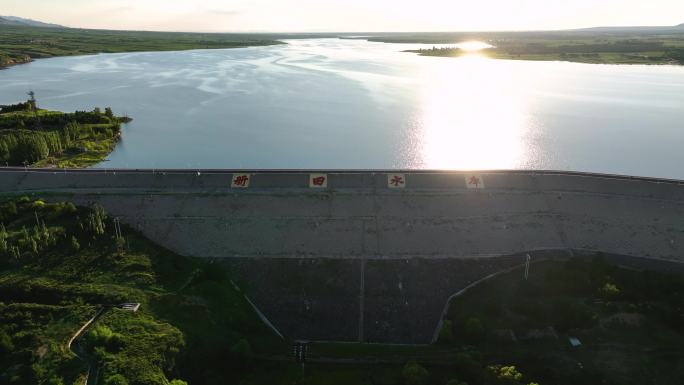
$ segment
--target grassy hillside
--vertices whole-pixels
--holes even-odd
[[[0,26],[0,68],[28,62],[34,59],[61,56],[83,55],[88,54],[145,51],[171,51],[178,50],[231,48],[279,44],[277,41],[258,35],[234,34],[182,33],[121,31],[45,28],[10,26]]]
[[[503,275],[479,285],[451,302],[440,343],[445,346],[471,345],[476,347],[487,361],[500,361],[512,363],[544,384],[613,384],[630,385],[679,383],[684,376],[684,277],[664,274],[623,269],[603,262],[599,259],[594,261],[545,262],[531,265],[529,281],[524,281],[522,269]],[[575,348],[570,346],[569,337],[577,337],[583,345]]]
[[[86,167],[101,162],[114,148],[120,138],[121,124],[129,122],[131,118],[115,116],[109,107],[103,111],[98,108],[92,111],[79,111],[68,113],[38,109],[32,101],[9,106],[0,106],[0,161],[2,165],[46,167]]]
[[[282,342],[265,327],[222,271],[203,260],[181,257],[155,245],[128,228],[122,227],[122,237],[116,237],[113,222],[101,208],[78,208],[69,203],[48,203],[26,198],[7,200],[0,205],[1,220],[0,235],[0,384],[80,384],[89,366],[94,365],[101,384],[169,384],[170,380],[180,378],[195,384],[222,384],[231,379],[238,379],[253,370],[251,360],[255,356],[282,349]],[[67,341],[99,308],[105,311],[74,349],[81,352],[79,358],[66,347]],[[138,302],[142,304],[138,312],[123,311],[114,306],[124,302]]]

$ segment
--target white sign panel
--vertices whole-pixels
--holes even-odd
[[[309,183],[309,187],[312,188],[327,188],[328,179],[326,174],[310,174]]]
[[[468,189],[484,189],[485,187],[484,180],[482,176],[478,174],[467,174],[466,173],[465,178],[466,185]]]
[[[404,174],[388,174],[388,187],[391,189],[398,189],[405,188],[406,186],[406,179]]]
[[[248,188],[251,179],[251,175],[249,174],[233,174],[231,185],[232,188]]]

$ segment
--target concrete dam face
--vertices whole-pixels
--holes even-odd
[[[111,214],[156,242],[180,254],[215,259],[224,266],[258,309],[285,336],[298,339],[406,343],[427,343],[432,340],[450,296],[486,276],[522,265],[528,253],[535,260],[605,252],[623,263],[681,269],[684,258],[684,182],[679,181],[592,174],[555,172],[338,171],[310,171],[136,170],[69,170],[5,169],[0,172],[0,190],[6,195],[32,194],[48,199],[70,200],[81,205],[100,203]]]

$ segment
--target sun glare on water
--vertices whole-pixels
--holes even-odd
[[[434,62],[427,74],[426,85],[422,97],[422,159],[424,167],[436,169],[459,169],[463,170],[520,168],[526,161],[525,138],[532,125],[529,114],[529,101],[521,90],[529,79],[498,65],[497,61],[478,55],[468,55],[461,58]]]

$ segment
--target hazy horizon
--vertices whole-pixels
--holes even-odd
[[[647,2],[632,0],[607,0],[599,3],[583,0],[549,6],[547,2],[539,0],[521,0],[514,4],[505,0],[485,0],[477,3],[437,0],[424,0],[418,4],[414,2],[381,0],[369,4],[360,0],[337,1],[324,3],[312,0],[295,0],[286,2],[274,0],[230,1],[202,0],[191,3],[180,0],[121,0],[114,3],[103,0],[62,0],[58,2],[47,2],[43,0],[4,0],[0,8],[0,15],[15,16],[77,28],[193,32],[282,32],[409,32],[558,30],[610,26],[672,26],[684,23],[684,2],[676,0],[656,0]]]

